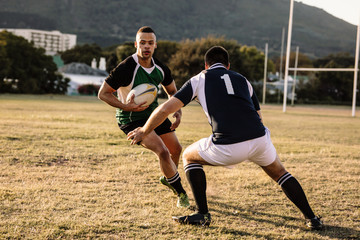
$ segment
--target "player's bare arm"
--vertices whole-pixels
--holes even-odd
[[[174,113],[172,117],[176,119],[175,120],[172,124],[170,128],[172,130],[176,129],[180,124],[182,115],[182,112],[180,108],[179,110]],[[174,95],[177,91],[177,90],[174,80],[172,83],[168,85],[163,87],[165,91],[169,97],[169,98]]]
[[[184,105],[180,100],[174,97],[172,97],[164,103],[159,106],[154,110],[144,126],[136,129],[130,132],[129,131],[128,138],[126,139],[131,140],[132,138],[131,145],[133,145],[142,141],[145,137],[165,120],[168,116],[168,115],[177,111],[183,107]]]
[[[136,104],[134,101],[134,96],[131,97],[130,102],[125,104],[118,100],[114,94],[113,94],[116,90],[114,89],[108,84],[105,81],[99,89],[98,98],[113,107],[122,109],[126,111],[129,111],[136,112],[145,110],[148,106],[144,107],[145,106],[141,106],[146,103]]]

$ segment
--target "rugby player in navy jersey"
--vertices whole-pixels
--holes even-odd
[[[139,29],[136,35],[135,46],[137,50],[134,54],[128,57],[115,68],[111,72],[102,85],[98,94],[99,99],[116,108],[116,116],[119,127],[126,134],[139,126],[143,126],[152,112],[158,105],[157,99],[147,107],[141,106],[145,103],[135,104],[133,95],[130,102],[126,102],[127,96],[131,89],[143,83],[150,83],[158,87],[160,83],[168,95],[171,96],[176,93],[177,89],[169,68],[156,59],[152,57],[156,47],[156,36],[153,30],[149,26],[144,26]],[[144,147],[153,151],[159,157],[160,167],[164,175],[160,178],[160,182],[170,188],[178,197],[177,207],[189,207],[188,197],[182,186],[180,177],[177,168],[182,148],[176,136],[174,131],[180,123],[181,115],[181,111],[177,110],[173,116],[176,120],[172,123],[169,119],[165,118],[160,124],[143,139],[140,144]],[[118,99],[114,94],[116,91]]]
[[[263,124],[258,99],[249,81],[239,73],[229,70],[230,66],[228,52],[222,46],[216,46],[209,49],[205,55],[205,70],[188,80],[180,90],[167,101],[154,110],[145,125],[130,132],[127,137],[133,145],[142,140],[170,114],[177,111],[196,98],[202,107],[212,128],[212,135],[196,142],[186,148],[183,154],[183,162],[186,175],[192,189],[198,210],[193,214],[186,216],[173,217],[174,220],[182,224],[209,225],[211,221],[211,216],[208,209],[206,194],[206,177],[202,165],[223,166],[230,166],[248,160],[258,164],[274,180],[279,184],[286,195],[300,210],[303,214],[308,228],[317,230],[323,228],[323,224],[318,216],[314,214],[308,202],[305,194],[300,184],[290,173],[286,171],[280,160],[272,143],[269,130]]]

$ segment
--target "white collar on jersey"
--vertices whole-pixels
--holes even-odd
[[[139,64],[138,56],[137,53],[133,53],[135,54],[132,54],[132,56],[136,63]],[[153,58],[151,58],[152,65],[155,66],[155,63]]]
[[[208,68],[210,69],[219,68],[219,67],[226,68],[222,63],[216,63],[212,65]]]
[[[152,74],[150,73],[154,70],[155,66],[156,65],[151,66],[153,67],[147,68],[141,66],[148,74]]]

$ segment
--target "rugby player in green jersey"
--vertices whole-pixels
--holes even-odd
[[[157,46],[155,33],[150,27],[144,26],[139,29],[136,35],[135,46],[137,50],[134,54],[128,57],[113,69],[100,88],[98,95],[100,99],[111,106],[116,108],[116,116],[119,127],[126,134],[135,129],[144,125],[151,113],[158,105],[157,97],[153,103],[146,107],[134,102],[134,97],[131,98],[130,102],[126,102],[127,96],[131,89],[143,83],[150,83],[157,87],[161,84],[163,88],[169,97],[176,93],[177,89],[169,68],[153,57],[153,54]],[[179,126],[182,114],[180,110],[173,114],[175,121],[172,123],[168,118],[146,137],[141,141],[140,145],[151,150],[158,156],[161,170],[164,175],[160,178],[160,182],[170,188],[178,197],[177,207],[189,207],[188,197],[182,186],[180,177],[177,168],[182,148],[175,134],[174,130]],[[113,94],[117,91],[117,97]]]

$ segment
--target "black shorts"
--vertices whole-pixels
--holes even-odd
[[[135,121],[124,125],[118,124],[120,129],[127,135],[129,132],[137,128],[137,127],[141,127],[144,126],[147,120],[138,120],[140,121]],[[165,134],[171,132],[175,131],[170,129],[170,128],[172,124],[170,120],[167,118],[165,121],[156,128],[154,130],[158,136],[159,135]]]

